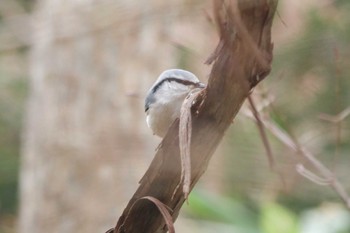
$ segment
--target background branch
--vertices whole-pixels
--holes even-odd
[[[344,187],[337,178],[335,174],[313,155],[312,152],[303,146],[301,146],[297,140],[288,135],[288,133],[284,131],[275,124],[272,120],[265,116],[261,116],[260,111],[254,111],[253,114],[245,114],[256,121],[261,123],[276,137],[286,146],[292,150],[297,154],[299,154],[312,164],[323,177],[320,177],[305,168],[302,164],[298,164],[296,167],[297,172],[304,177],[316,184],[321,185],[327,185],[333,188],[336,193],[338,194],[345,204],[347,208],[350,208],[350,198]],[[339,116],[343,115],[341,113]],[[267,145],[264,143],[265,147]]]

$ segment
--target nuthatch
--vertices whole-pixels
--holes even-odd
[[[145,111],[147,115],[146,122],[156,136],[164,137],[173,121],[180,116],[181,107],[184,100],[191,90],[198,88],[204,88],[205,86],[194,74],[188,71],[179,69],[172,69],[164,71],[157,80],[150,89],[145,100]]]

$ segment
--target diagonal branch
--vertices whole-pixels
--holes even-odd
[[[189,191],[191,191],[205,170],[216,148],[253,87],[263,80],[270,71],[272,56],[271,30],[272,20],[278,0],[262,0],[248,1],[244,0],[230,1],[216,0],[214,4],[214,14],[220,36],[219,45],[209,60],[213,63],[207,88],[199,93],[192,108],[192,130],[190,154],[191,170]],[[163,218],[155,206],[148,202],[142,202],[134,207],[134,203],[140,198],[146,196],[155,198],[172,209],[172,217],[175,221],[185,200],[184,192],[178,186],[182,171],[179,144],[179,121],[175,121],[160,145],[153,160],[141,181],[139,187],[129,202],[118,221],[113,233],[140,233],[157,233],[166,232],[167,228]],[[251,49],[250,42],[254,44],[258,53]],[[260,54],[264,54],[259,59]]]

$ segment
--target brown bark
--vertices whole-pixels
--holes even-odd
[[[215,1],[214,6],[214,14],[220,36],[220,41],[216,50],[208,60],[209,63],[214,62],[207,87],[198,97],[196,103],[192,108],[192,134],[191,157],[192,170],[191,179],[191,190],[205,171],[210,158],[245,100],[253,87],[259,83],[270,71],[272,56],[271,30],[272,20],[278,0],[262,0],[250,1],[242,0],[240,1]],[[127,205],[115,228],[114,232],[142,233],[167,232],[165,222],[158,209],[153,203],[139,199],[146,196],[154,197],[172,209],[171,215],[175,221],[185,200],[182,189],[178,187],[181,175],[181,164],[179,152],[178,122],[174,122],[162,142],[148,170],[140,182],[139,187]]]

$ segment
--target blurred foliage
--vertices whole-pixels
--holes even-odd
[[[6,212],[15,213],[17,202],[17,185],[18,175],[20,134],[22,122],[23,106],[26,94],[26,88],[25,81],[21,79],[14,81],[10,81],[7,83],[1,82],[2,80],[6,80],[6,78],[0,74],[0,81],[1,83],[0,88],[1,97],[0,102],[0,161],[1,159],[0,168],[0,210]]]
[[[343,183],[350,190],[348,182],[349,172],[348,168],[350,148],[350,116],[341,124],[341,141],[337,144],[335,124],[319,120],[320,113],[335,115],[350,105],[350,70],[348,66],[350,59],[350,49],[348,45],[350,40],[350,0],[337,0],[324,7],[310,10],[305,16],[304,27],[299,36],[295,39],[275,48],[272,73],[257,91],[263,96],[273,95],[275,99],[266,111],[278,125],[313,150],[326,165],[334,168]],[[338,196],[328,187],[318,186],[295,173],[295,162],[304,162],[286,148],[275,138],[269,135],[276,158],[276,163],[282,167],[285,185],[276,173],[269,171],[264,149],[255,124],[244,117],[239,116],[226,138],[225,159],[223,170],[225,177],[222,181],[226,197],[212,195],[195,190],[190,196],[189,205],[185,207],[187,216],[211,222],[219,222],[227,225],[229,229],[242,233],[276,233],[280,232],[291,233],[301,232],[306,233],[341,233],[350,232],[350,218],[342,206],[325,206],[325,201],[340,202]],[[10,217],[4,222],[4,217],[16,213],[20,139],[25,100],[27,93],[26,73],[19,74],[9,72],[0,55],[0,225],[13,224],[14,220]],[[188,48],[178,47],[178,65],[185,68],[191,58],[191,52]],[[34,1],[17,0],[26,11],[30,11]],[[337,221],[329,222],[320,220],[330,218],[326,213],[336,217]],[[17,51],[19,56],[25,56],[26,51]],[[0,31],[3,16],[0,11]],[[10,231],[0,227],[0,233]]]
[[[275,47],[272,73],[255,91],[256,99],[272,98],[272,102],[264,111],[283,129],[314,153],[325,165],[336,173],[346,190],[350,190],[348,165],[350,161],[350,116],[343,120],[340,127],[333,123],[320,119],[320,114],[337,115],[350,105],[350,71],[348,67],[350,60],[350,14],[350,1],[338,0],[310,10],[304,15],[303,28],[295,38]],[[211,197],[195,194],[191,197],[187,212],[198,218],[213,221],[221,221],[238,226],[245,232],[277,233],[282,232],[301,233],[339,233],[350,232],[350,217],[338,195],[329,186],[319,186],[296,173],[295,166],[299,162],[314,172],[313,166],[286,147],[272,135],[268,135],[280,173],[270,171],[264,147],[255,124],[242,114],[236,118],[233,126],[226,135],[224,169],[225,176],[222,185],[225,193],[231,198]],[[245,229],[248,218],[255,231]],[[330,221],[321,221],[331,216],[338,220]],[[280,13],[283,21],[283,12]],[[251,211],[247,214],[247,208]],[[277,16],[275,20],[280,20]]]
[[[266,203],[262,206],[261,211],[261,219],[260,217],[261,224],[261,228],[264,233],[278,233],[282,232],[287,233],[296,233],[300,232],[298,228],[297,216],[289,210],[286,208],[276,203]]]
[[[214,229],[219,232],[242,233],[331,233],[345,233],[350,232],[350,214],[344,206],[326,203],[318,207],[310,208],[304,208],[304,211],[298,214],[280,203],[267,201],[259,205],[256,202],[253,208],[252,203],[246,202],[232,197],[225,197],[221,195],[212,194],[207,190],[196,189],[190,194],[189,201],[189,205],[185,205],[185,212],[188,218],[200,219],[201,226],[198,227],[200,232],[213,232]]]
[[[254,225],[258,217],[255,210],[244,205],[241,202],[231,198],[220,196],[222,197],[213,197],[208,193],[194,192],[191,196],[189,200],[191,204],[189,209],[189,213],[211,221],[221,221],[226,223],[237,224],[250,228],[255,229]]]
[[[317,9],[311,9],[305,17],[304,30],[297,39],[283,46],[276,47],[272,74],[264,85],[272,87],[268,91],[278,97],[269,109],[269,114],[288,132],[302,144],[310,148],[326,166],[334,169],[346,187],[350,188],[346,181],[346,177],[349,176],[348,169],[342,164],[348,164],[350,160],[348,155],[350,151],[349,131],[350,117],[348,117],[341,123],[339,133],[336,124],[320,119],[320,114],[336,115],[349,106],[350,100],[350,71],[348,67],[350,60],[350,47],[348,46],[350,37],[350,18],[348,12],[350,5],[350,1],[335,1]],[[308,200],[312,204],[317,198],[320,203],[325,199],[338,199],[337,195],[322,187],[311,188],[312,184],[306,182],[301,186],[296,186],[304,191],[304,201]],[[316,190],[321,194],[310,198],[305,195]],[[281,78],[277,85],[273,84],[277,78]]]
[[[0,227],[0,233],[7,232],[14,232],[13,227],[15,220],[15,214],[17,213],[18,199],[18,179],[19,167],[20,137],[21,133],[24,109],[24,105],[27,94],[27,72],[23,65],[25,58],[25,51],[18,50],[13,53],[3,53],[0,50]],[[0,3],[0,39],[6,39],[9,34],[6,27],[4,18],[12,15],[21,14],[23,10],[28,11],[33,1],[24,0],[12,2],[5,0]]]

